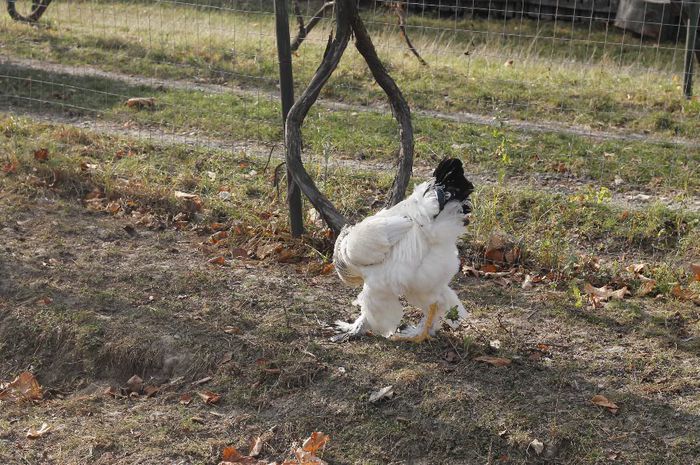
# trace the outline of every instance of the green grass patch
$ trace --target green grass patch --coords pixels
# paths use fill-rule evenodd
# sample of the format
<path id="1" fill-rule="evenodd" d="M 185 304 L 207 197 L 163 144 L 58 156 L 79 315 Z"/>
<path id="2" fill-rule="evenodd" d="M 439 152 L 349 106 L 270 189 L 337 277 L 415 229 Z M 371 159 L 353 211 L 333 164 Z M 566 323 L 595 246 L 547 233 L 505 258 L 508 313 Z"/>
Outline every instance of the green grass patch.
<path id="1" fill-rule="evenodd" d="M 529 133 L 507 129 L 497 129 L 481 125 L 452 122 L 432 117 L 418 116 L 414 118 L 417 163 L 431 164 L 444 156 L 459 156 L 474 174 L 497 174 L 500 178 L 533 173 L 558 175 L 562 172 L 618 190 L 639 189 L 661 192 L 673 191 L 680 198 L 697 195 L 700 185 L 700 149 L 658 143 L 599 141 L 580 136 L 555 133 Z M 79 77 L 3 65 L 0 69 L 5 75 L 0 81 L 8 91 L 0 101 L 17 108 L 72 116 L 91 114 L 88 109 L 94 109 L 102 120 L 131 128 L 158 128 L 163 132 L 195 139 L 200 136 L 214 138 L 225 144 L 228 140 L 253 140 L 262 143 L 278 143 L 282 137 L 278 103 L 275 99 L 230 93 L 215 94 L 192 90 L 174 90 L 131 85 L 122 81 L 90 76 Z M 307 118 L 303 131 L 307 153 L 319 162 L 337 157 L 386 161 L 393 160 L 398 141 L 398 129 L 391 115 L 378 112 L 339 111 L 316 107 Z M 155 109 L 137 110 L 123 105 L 129 97 L 156 97 Z M 95 89 L 87 93 L 82 88 Z"/>
<path id="2" fill-rule="evenodd" d="M 48 457 L 65 464 L 79 457 L 122 463 L 185 460 L 194 463 L 218 463 L 225 445 L 247 452 L 250 439 L 265 435 L 261 459 L 280 462 L 312 431 L 322 430 L 332 436 L 322 458 L 330 463 L 481 463 L 497 457 L 524 463 L 534 459 L 531 443 L 535 438 L 546 444 L 543 458 L 560 463 L 598 463 L 618 452 L 629 463 L 691 464 L 698 455 L 698 313 L 693 303 L 670 298 L 630 298 L 598 308 L 575 304 L 572 287 L 605 278 L 606 270 L 645 260 L 661 286 L 684 278 L 679 265 L 698 256 L 697 215 L 658 207 L 627 212 L 610 204 L 603 190 L 557 195 L 500 185 L 480 186 L 475 194 L 475 214 L 465 236 L 464 259 L 478 258 L 484 240 L 496 229 L 515 237 L 525 247 L 524 273 L 555 267 L 567 280 L 528 289 L 460 275 L 452 284 L 471 313 L 463 328 L 443 331 L 425 345 L 401 344 L 372 336 L 341 344 L 330 343 L 326 324 L 358 314 L 350 304 L 357 291 L 340 286 L 337 276 L 308 272 L 306 264 L 242 258 L 221 267 L 206 261 L 224 250 L 211 243 L 210 223 L 223 221 L 234 240 L 240 230 L 263 241 L 283 239 L 285 232 L 284 188 L 279 198 L 264 160 L 236 152 L 164 144 L 5 116 L 0 119 L 0 226 L 4 240 L 0 292 L 0 380 L 9 380 L 30 365 L 51 398 L 34 405 L 5 402 L 0 410 L 0 456 L 25 463 L 40 463 Z M 391 182 L 386 174 L 325 168 L 324 164 L 310 163 L 313 176 L 348 215 L 361 217 L 377 209 Z M 104 395 L 108 382 L 116 393 L 134 373 L 161 389 L 153 398 Z M 322 228 L 315 225 L 299 244 L 317 264 L 329 249 L 318 246 Z M 53 428 L 48 439 L 28 440 L 25 432 L 47 421 Z M 511 359 L 510 366 L 496 368 L 473 359 L 487 353 Z M 397 395 L 375 404 L 367 403 L 370 393 L 390 384 Z M 590 401 L 598 393 L 621 406 L 617 416 Z M 205 404 L 195 392 L 209 389 L 223 396 L 216 405 Z M 175 190 L 198 195 L 199 202 L 175 196 Z M 47 147 L 48 160 L 36 160 L 34 151 Z M 185 392 L 195 397 L 188 406 L 179 402 Z M 600 265 L 581 256 L 597 254 Z M 99 203 L 88 197 L 97 189 Z"/>
<path id="3" fill-rule="evenodd" d="M 380 10 L 365 15 L 379 52 L 414 108 L 451 112 L 465 111 L 511 118 L 554 120 L 603 128 L 621 128 L 669 136 L 698 137 L 700 101 L 685 101 L 679 88 L 682 72 L 681 45 L 641 40 L 598 22 L 591 25 L 531 21 L 488 21 L 484 19 L 441 19 L 427 15 L 409 17 L 413 42 L 432 66 L 424 68 L 409 55 L 395 25 L 393 16 Z M 53 4 L 43 19 L 47 26 L 33 28 L 6 20 L 0 35 L 5 43 L 5 53 L 20 57 L 30 57 L 79 66 L 87 64 L 108 70 L 161 78 L 195 78 L 275 90 L 277 75 L 273 14 L 269 11 L 246 11 L 161 3 L 85 1 Z M 384 97 L 358 54 L 350 49 L 323 95 L 328 98 L 357 103 L 384 102 Z M 313 75 L 324 50 L 328 29 L 320 26 L 302 46 L 293 63 L 298 88 Z M 507 60 L 513 60 L 513 66 L 503 66 Z"/>
<path id="4" fill-rule="evenodd" d="M 102 135 L 69 127 L 33 123 L 25 118 L 5 117 L 0 125 L 3 135 L 0 146 L 6 154 L 3 161 L 13 171 L 1 178 L 5 188 L 30 194 L 39 188 L 85 199 L 96 189 L 107 199 L 135 209 L 142 207 L 171 219 L 183 212 L 196 221 L 212 222 L 236 220 L 257 228 L 266 228 L 270 213 L 285 218 L 284 188 L 280 194 L 273 184 L 272 167 L 265 170 L 266 160 L 220 150 L 202 150 L 180 145 L 159 145 L 136 140 Z M 656 205 L 643 209 L 630 210 L 611 204 L 605 190 L 595 192 L 589 188 L 570 194 L 554 194 L 528 189 L 514 189 L 506 183 L 477 187 L 474 220 L 467 230 L 467 241 L 477 253 L 494 230 L 504 232 L 523 245 L 530 267 L 573 273 L 591 254 L 607 257 L 609 274 L 632 259 L 663 263 L 680 271 L 670 273 L 665 282 L 685 278 L 681 267 L 691 257 L 700 255 L 698 246 L 700 215 Z M 348 217 L 358 219 L 374 211 L 382 202 L 391 182 L 390 174 L 328 167 L 321 163 L 309 163 L 309 170 L 319 185 Z M 47 162 L 35 160 L 33 153 L 39 148 L 47 148 L 50 154 Z M 199 196 L 201 204 L 177 196 L 177 191 Z"/>

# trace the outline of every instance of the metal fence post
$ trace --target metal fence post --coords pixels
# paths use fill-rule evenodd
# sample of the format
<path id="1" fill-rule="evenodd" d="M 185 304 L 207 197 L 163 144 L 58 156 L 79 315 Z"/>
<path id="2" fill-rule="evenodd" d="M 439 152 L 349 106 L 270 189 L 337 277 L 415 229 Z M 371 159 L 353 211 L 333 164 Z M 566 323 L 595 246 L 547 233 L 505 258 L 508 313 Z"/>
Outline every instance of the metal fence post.
<path id="1" fill-rule="evenodd" d="M 686 42 L 685 70 L 684 77 L 684 95 L 688 98 L 692 98 L 692 91 L 693 69 L 698 27 L 698 23 L 700 14 L 700 0 L 690 0 L 687 4 L 686 12 L 688 17 L 688 22 Z"/>
<path id="2" fill-rule="evenodd" d="M 283 125 L 286 134 L 286 120 L 290 109 L 294 103 L 293 75 L 292 68 L 288 10 L 286 0 L 274 0 L 276 23 L 276 34 L 278 54 L 280 87 L 282 106 Z M 288 187 L 287 194 L 289 210 L 289 216 L 291 232 L 294 237 L 300 236 L 304 233 L 302 201 L 300 189 L 294 182 L 288 169 L 287 176 Z"/>

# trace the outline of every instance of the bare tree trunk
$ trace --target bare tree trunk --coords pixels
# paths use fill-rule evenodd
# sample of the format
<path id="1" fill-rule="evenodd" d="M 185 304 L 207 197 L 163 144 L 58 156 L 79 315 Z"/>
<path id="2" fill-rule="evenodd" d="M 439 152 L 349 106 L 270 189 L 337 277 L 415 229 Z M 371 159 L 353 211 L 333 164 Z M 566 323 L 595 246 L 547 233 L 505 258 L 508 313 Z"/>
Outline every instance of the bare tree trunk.
<path id="1" fill-rule="evenodd" d="M 17 12 L 16 7 L 16 0 L 7 0 L 7 10 L 10 17 L 15 21 L 28 22 L 37 22 L 45 12 L 52 0 L 33 0 L 30 14 L 26 17 Z"/>
<path id="2" fill-rule="evenodd" d="M 328 226 L 337 233 L 348 222 L 344 217 L 318 189 L 304 167 L 301 157 L 301 147 L 302 143 L 301 126 L 309 110 L 318 98 L 321 90 L 337 66 L 349 42 L 351 31 L 349 13 L 343 0 L 336 5 L 336 22 L 337 26 L 336 35 L 330 43 L 319 67 L 307 87 L 292 107 L 287 118 L 285 136 L 287 166 L 296 183 L 314 206 Z"/>
<path id="3" fill-rule="evenodd" d="M 400 147 L 397 173 L 387 203 L 392 206 L 404 198 L 412 170 L 413 156 L 413 132 L 409 107 L 397 85 L 387 72 L 380 60 L 357 10 L 354 0 L 336 0 L 336 35 L 329 43 L 321 63 L 308 86 L 291 109 L 287 118 L 285 136 L 287 166 L 294 180 L 311 202 L 329 227 L 337 233 L 347 221 L 344 217 L 318 189 L 304 167 L 301 157 L 301 127 L 308 112 L 317 99 L 322 89 L 337 66 L 348 44 L 351 34 L 355 33 L 356 47 L 367 63 L 375 79 L 388 96 L 393 114 L 400 126 Z"/>

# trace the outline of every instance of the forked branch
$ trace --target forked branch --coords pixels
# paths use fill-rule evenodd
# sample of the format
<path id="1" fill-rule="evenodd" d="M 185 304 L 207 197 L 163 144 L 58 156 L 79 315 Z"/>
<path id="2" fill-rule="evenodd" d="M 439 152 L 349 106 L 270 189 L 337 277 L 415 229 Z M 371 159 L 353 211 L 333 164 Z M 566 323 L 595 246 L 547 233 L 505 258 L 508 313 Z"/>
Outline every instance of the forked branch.
<path id="1" fill-rule="evenodd" d="M 413 132 L 409 107 L 395 82 L 389 75 L 380 60 L 357 10 L 355 0 L 336 0 L 336 34 L 329 43 L 322 61 L 308 86 L 291 109 L 287 118 L 285 135 L 287 167 L 295 182 L 309 199 L 328 226 L 338 233 L 347 220 L 318 189 L 304 167 L 301 157 L 301 148 L 302 144 L 301 127 L 306 116 L 338 64 L 353 33 L 356 39 L 356 47 L 367 63 L 375 79 L 388 96 L 393 114 L 400 126 L 400 147 L 397 172 L 391 192 L 387 201 L 388 205 L 394 205 L 404 198 L 412 170 L 413 156 Z"/>
<path id="2" fill-rule="evenodd" d="M 25 17 L 16 10 L 16 0 L 7 0 L 7 10 L 9 15 L 13 20 L 23 22 L 37 22 L 45 12 L 52 0 L 32 0 L 32 8 L 29 15 Z"/>
<path id="3" fill-rule="evenodd" d="M 332 1 L 324 3 L 314 14 L 307 25 L 305 26 L 298 2 L 298 0 L 294 0 L 294 10 L 299 28 L 299 30 L 291 45 L 292 52 L 297 51 L 300 46 L 314 27 L 317 25 L 324 16 L 327 11 L 333 7 L 335 3 Z"/>
<path id="4" fill-rule="evenodd" d="M 402 4 L 398 2 L 391 4 L 390 8 L 392 8 L 396 14 L 398 18 L 398 23 L 401 34 L 410 50 L 416 57 L 421 64 L 428 67 L 428 64 L 421 56 L 410 40 L 407 34 L 406 27 L 406 12 Z"/>
<path id="5" fill-rule="evenodd" d="M 411 176 L 414 156 L 414 140 L 410 109 L 402 93 L 396 83 L 386 70 L 378 56 L 375 48 L 353 1 L 349 0 L 353 13 L 351 17 L 353 22 L 352 27 L 356 41 L 356 47 L 367 63 L 374 78 L 387 95 L 393 115 L 399 124 L 399 133 L 400 145 L 399 156 L 397 161 L 398 169 L 387 204 L 391 207 L 405 198 L 406 190 Z"/>
<path id="6" fill-rule="evenodd" d="M 290 110 L 286 122 L 285 138 L 287 167 L 295 182 L 319 213 L 327 225 L 337 233 L 347 221 L 344 217 L 318 189 L 313 180 L 305 169 L 301 157 L 301 148 L 302 144 L 301 127 L 308 112 L 317 99 L 321 90 L 326 83 L 337 66 L 349 42 L 351 31 L 347 8 L 346 8 L 343 0 L 336 7 L 336 35 L 330 42 L 322 61 L 307 87 Z"/>

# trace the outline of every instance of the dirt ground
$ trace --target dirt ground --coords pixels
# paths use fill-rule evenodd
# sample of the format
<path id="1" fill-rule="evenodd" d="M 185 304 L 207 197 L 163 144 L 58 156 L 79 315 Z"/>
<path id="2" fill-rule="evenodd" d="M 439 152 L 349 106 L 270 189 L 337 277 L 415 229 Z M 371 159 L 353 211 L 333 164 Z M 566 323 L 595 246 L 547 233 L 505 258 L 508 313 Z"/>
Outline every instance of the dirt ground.
<path id="1" fill-rule="evenodd" d="M 492 71 L 508 79 L 476 100 L 495 104 L 452 112 L 448 92 L 438 95 L 440 72 L 452 91 L 465 92 L 444 65 L 431 67 L 431 89 L 396 64 L 392 70 L 404 76 L 411 96 L 437 96 L 428 106 L 413 105 L 427 147 L 442 147 L 471 160 L 477 195 L 491 187 L 480 207 L 495 228 L 505 217 L 515 228 L 531 226 L 525 250 L 541 238 L 554 260 L 519 259 L 499 277 L 463 271 L 452 283 L 471 316 L 456 330 L 445 328 L 425 344 L 400 343 L 373 336 L 336 344 L 331 322 L 356 318 L 355 290 L 344 286 L 328 266 L 332 242 L 317 229 L 301 241 L 286 237 L 281 250 L 239 250 L 237 244 L 216 245 L 211 238 L 218 233 L 265 235 L 270 224 L 286 224 L 283 202 L 265 170 L 283 159 L 279 118 L 274 87 L 243 87 L 250 79 L 221 84 L 211 71 L 244 71 L 230 54 L 197 39 L 174 57 L 167 48 L 145 49 L 137 32 L 93 38 L 96 25 L 55 22 L 48 30 L 11 28 L 0 59 L 8 86 L 0 119 L 0 365 L 0 391 L 21 372 L 31 371 L 43 388 L 42 400 L 19 402 L 0 396 L 0 465 L 108 465 L 218 465 L 228 445 L 246 453 L 256 437 L 262 442 L 259 460 L 279 464 L 315 430 L 331 436 L 321 458 L 329 465 L 700 464 L 700 307 L 690 299 L 673 298 L 670 283 L 689 288 L 687 266 L 698 261 L 697 139 L 692 131 L 698 106 L 673 94 L 628 92 L 571 95 L 569 84 L 526 105 L 502 92 L 520 81 L 528 98 L 537 97 L 543 70 L 523 62 L 512 68 L 499 61 Z M 317 104 L 326 114 L 316 128 L 329 145 L 305 151 L 305 162 L 334 168 L 341 174 L 322 188 L 358 217 L 381 205 L 386 189 L 376 179 L 392 170 L 392 157 L 367 157 L 363 151 L 380 153 L 389 131 L 377 125 L 388 108 L 371 97 L 358 99 L 340 85 Z M 585 257 L 602 257 L 615 270 L 595 285 L 626 285 L 618 279 L 630 263 L 648 262 L 659 282 L 653 293 L 590 306 L 583 287 L 590 275 L 571 274 L 521 287 L 523 275 L 557 274 L 568 265 L 568 252 L 579 254 L 571 267 L 586 266 Z M 131 112 L 121 98 L 158 95 L 159 111 Z M 375 82 L 349 68 L 334 75 L 364 92 Z M 167 74 L 169 64 L 213 63 L 204 74 Z M 418 153 L 413 177 L 428 177 L 438 154 Z M 491 229 L 479 244 L 460 244 L 465 266 L 483 250 Z M 352 120 L 359 115 L 379 133 L 376 139 L 362 139 Z M 277 64 L 253 48 L 254 71 Z M 177 193 L 199 199 L 207 208 L 187 208 Z M 244 29 L 220 26 L 225 34 L 259 30 L 258 20 Z M 218 134 L 212 122 L 242 113 Z M 163 80 L 138 75 L 140 71 L 162 70 Z M 33 440 L 26 434 L 45 425 L 49 432 Z M 232 130 L 257 120 L 256 133 Z M 554 102 L 557 112 L 538 116 L 538 109 Z M 294 58 L 297 65 L 313 72 L 312 60 Z M 594 67 L 589 58 L 580 64 L 582 78 Z M 394 394 L 372 402 L 375 393 L 387 387 Z M 344 111 L 336 134 L 331 112 Z M 617 144 L 609 149 L 589 147 L 603 140 Z M 543 134 L 564 134 L 569 139 L 537 139 Z M 417 312 L 407 308 L 407 322 L 418 320 Z M 168 44 L 172 30 L 153 41 Z M 529 69 L 535 80 L 515 78 Z M 132 7 L 136 25 L 146 23 Z M 154 3 L 175 10 L 177 2 Z M 467 144 L 470 130 L 480 141 Z M 599 171 L 587 169 L 595 158 Z"/>
<path id="2" fill-rule="evenodd" d="M 397 343 L 371 336 L 341 344 L 331 343 L 328 324 L 337 318 L 352 319 L 356 311 L 350 304 L 355 291 L 343 286 L 333 274 L 308 273 L 308 264 L 237 259 L 228 268 L 208 263 L 207 235 L 170 228 L 151 228 L 86 208 L 79 200 L 48 195 L 29 198 L 0 192 L 0 380 L 10 381 L 19 372 L 30 368 L 46 391 L 45 400 L 34 404 L 3 402 L 0 411 L 0 456 L 6 464 L 215 464 L 227 444 L 246 450 L 252 438 L 263 437 L 262 457 L 270 462 L 288 457 L 290 448 L 316 430 L 332 436 L 322 458 L 332 464 L 613 463 L 691 464 L 700 459 L 700 313 L 694 304 L 664 299 L 634 299 L 600 309 L 575 308 L 565 292 L 546 285 L 527 290 L 461 275 L 454 285 L 472 315 L 465 325 L 421 345 Z M 122 396 L 120 389 L 134 373 L 160 390 L 153 396 Z M 497 368 L 474 359 L 482 354 L 510 358 L 511 365 Z M 395 396 L 370 404 L 369 394 L 390 384 Z M 28 439 L 25 432 L 45 422 L 53 429 L 41 439 Z M 590 402 L 599 393 L 620 407 L 615 413 Z M 195 393 L 207 390 L 221 395 L 221 401 L 209 406 Z M 188 406 L 180 401 L 189 392 L 195 396 Z M 542 441 L 544 449 L 538 454 L 532 440 Z"/>

